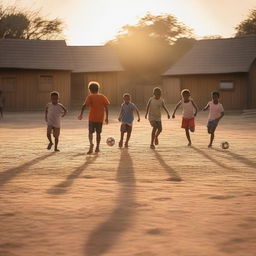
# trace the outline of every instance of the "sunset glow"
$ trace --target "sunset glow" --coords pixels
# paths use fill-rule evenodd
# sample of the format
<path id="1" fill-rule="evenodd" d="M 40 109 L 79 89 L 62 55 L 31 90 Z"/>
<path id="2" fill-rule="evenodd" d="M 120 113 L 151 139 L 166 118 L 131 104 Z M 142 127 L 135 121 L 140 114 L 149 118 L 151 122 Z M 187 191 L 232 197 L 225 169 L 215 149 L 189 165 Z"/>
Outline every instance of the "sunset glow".
<path id="1" fill-rule="evenodd" d="M 174 15 L 182 22 L 194 30 L 195 36 L 200 37 L 212 35 L 220 35 L 224 37 L 230 37 L 234 35 L 234 29 L 236 25 L 248 15 L 249 10 L 256 7 L 255 0 L 245 0 L 241 2 L 240 0 L 220 0 L 216 1 L 210 0 L 161 0 L 157 1 L 153 0 L 144 0 L 138 1 L 132 0 L 128 1 L 112 0 L 107 1 L 103 0 L 39 0 L 34 2 L 33 8 L 40 8 L 44 14 L 52 18 L 58 17 L 64 20 L 66 27 L 65 32 L 66 38 L 69 44 L 78 45 L 100 45 L 113 38 L 123 25 L 136 23 L 140 17 L 144 16 L 148 12 L 154 14 L 169 13 Z M 30 0 L 15 0 L 17 1 L 4 0 L 4 4 L 10 4 L 31 9 L 32 4 Z M 232 7 L 232 12 L 226 11 Z"/>

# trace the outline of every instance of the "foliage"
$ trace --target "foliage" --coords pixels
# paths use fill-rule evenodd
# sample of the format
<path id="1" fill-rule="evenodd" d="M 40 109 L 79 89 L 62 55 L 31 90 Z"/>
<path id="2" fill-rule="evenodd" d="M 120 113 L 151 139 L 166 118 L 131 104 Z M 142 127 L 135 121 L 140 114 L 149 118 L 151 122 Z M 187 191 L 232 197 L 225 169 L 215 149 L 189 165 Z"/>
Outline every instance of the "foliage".
<path id="1" fill-rule="evenodd" d="M 54 19 L 50 20 L 45 18 L 41 16 L 39 11 L 35 11 L 21 10 L 13 6 L 5 7 L 2 5 L 0 5 L 0 38 L 30 39 L 51 39 L 62 38 L 63 26 L 63 22 L 59 19 Z"/>
<path id="2" fill-rule="evenodd" d="M 241 36 L 245 35 L 256 34 L 256 9 L 252 10 L 251 10 L 247 18 L 243 21 L 235 28 L 237 32 L 236 31 L 236 36 Z"/>

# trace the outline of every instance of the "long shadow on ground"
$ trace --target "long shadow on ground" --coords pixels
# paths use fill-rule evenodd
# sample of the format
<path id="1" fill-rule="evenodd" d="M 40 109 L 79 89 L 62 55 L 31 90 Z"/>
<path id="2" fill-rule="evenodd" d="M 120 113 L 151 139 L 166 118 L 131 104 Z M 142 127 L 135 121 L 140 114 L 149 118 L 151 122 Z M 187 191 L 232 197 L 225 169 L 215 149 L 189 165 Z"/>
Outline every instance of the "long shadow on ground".
<path id="1" fill-rule="evenodd" d="M 167 180 L 170 181 L 174 181 L 178 182 L 182 181 L 182 179 L 178 173 L 164 161 L 161 155 L 156 151 L 154 151 L 156 157 L 160 164 L 166 171 L 170 176 L 171 177 Z"/>
<path id="2" fill-rule="evenodd" d="M 233 152 L 214 148 L 212 149 L 218 152 L 219 152 L 223 153 L 220 155 L 223 156 L 227 157 L 227 155 L 234 158 L 234 160 L 240 161 L 242 163 L 250 167 L 255 168 L 256 168 L 256 162 L 254 162 L 247 158 L 243 156 Z"/>
<path id="3" fill-rule="evenodd" d="M 127 150 L 123 150 L 121 154 L 120 160 L 117 172 L 117 176 L 116 179 L 120 186 L 119 193 L 116 202 L 116 206 L 108 219 L 99 225 L 96 229 L 91 232 L 85 245 L 85 256 L 97 256 L 102 255 L 106 253 L 117 243 L 122 233 L 128 228 L 129 228 L 131 223 L 133 223 L 134 210 L 135 198 L 135 183 L 136 183 L 134 175 L 133 163 L 130 155 Z"/>
<path id="4" fill-rule="evenodd" d="M 42 156 L 36 158 L 32 160 L 17 167 L 12 168 L 4 171 L 0 173 L 0 186 L 1 186 L 8 182 L 16 176 L 21 173 L 25 171 L 26 171 L 26 169 L 36 164 L 55 154 L 56 153 L 53 152 L 46 154 Z"/>
<path id="5" fill-rule="evenodd" d="M 190 147 L 195 150 L 195 151 L 203 156 L 207 159 L 211 161 L 215 164 L 222 168 L 228 169 L 231 170 L 235 170 L 235 168 L 230 167 L 224 164 L 212 157 L 204 151 L 193 146 Z M 208 149 L 211 150 L 213 149 Z"/>
<path id="6" fill-rule="evenodd" d="M 69 175 L 68 175 L 64 181 L 58 184 L 47 190 L 47 193 L 50 194 L 56 195 L 63 194 L 67 192 L 69 187 L 71 187 L 75 179 L 78 178 L 85 169 L 96 160 L 97 156 L 96 154 L 95 156 L 91 157 L 87 157 L 85 163 L 78 167 Z"/>

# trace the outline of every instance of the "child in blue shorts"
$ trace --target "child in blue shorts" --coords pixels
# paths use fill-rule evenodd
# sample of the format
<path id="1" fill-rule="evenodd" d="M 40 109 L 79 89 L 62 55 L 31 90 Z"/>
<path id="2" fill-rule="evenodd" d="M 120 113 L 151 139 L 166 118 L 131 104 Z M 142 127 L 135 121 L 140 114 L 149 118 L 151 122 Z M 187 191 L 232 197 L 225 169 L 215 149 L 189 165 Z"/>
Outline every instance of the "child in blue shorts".
<path id="1" fill-rule="evenodd" d="M 140 116 L 139 111 L 137 107 L 134 103 L 131 102 L 131 96 L 129 93 L 125 93 L 123 96 L 123 101 L 124 101 L 121 106 L 121 109 L 118 120 L 122 123 L 120 128 L 121 136 L 119 143 L 119 147 L 122 148 L 123 146 L 123 144 L 124 134 L 127 133 L 126 141 L 125 143 L 125 147 L 128 148 L 128 144 L 131 134 L 132 130 L 132 126 L 134 118 L 134 109 L 137 113 L 138 118 L 138 122 L 140 122 Z"/>

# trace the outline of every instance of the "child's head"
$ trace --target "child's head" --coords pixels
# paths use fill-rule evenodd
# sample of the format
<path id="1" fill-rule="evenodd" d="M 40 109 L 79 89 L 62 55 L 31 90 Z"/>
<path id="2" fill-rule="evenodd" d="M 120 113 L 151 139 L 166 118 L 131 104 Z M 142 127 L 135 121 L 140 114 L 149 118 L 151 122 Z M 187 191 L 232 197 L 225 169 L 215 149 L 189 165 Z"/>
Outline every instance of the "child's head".
<path id="1" fill-rule="evenodd" d="M 98 82 L 93 81 L 89 83 L 88 88 L 90 92 L 90 93 L 95 94 L 97 94 L 99 92 L 100 86 Z"/>
<path id="2" fill-rule="evenodd" d="M 190 96 L 191 95 L 189 90 L 188 89 L 184 89 L 181 91 L 181 95 L 184 100 L 188 100 Z"/>
<path id="3" fill-rule="evenodd" d="M 153 90 L 153 94 L 157 100 L 158 99 L 161 97 L 162 92 L 161 88 L 157 87 L 156 86 Z"/>
<path id="4" fill-rule="evenodd" d="M 57 104 L 59 100 L 59 93 L 57 91 L 53 91 L 53 93 L 52 91 L 50 95 L 51 97 L 51 101 L 53 104 Z"/>
<path id="5" fill-rule="evenodd" d="M 123 99 L 125 103 L 129 103 L 131 100 L 131 95 L 129 93 L 125 93 L 124 95 L 123 93 Z"/>
<path id="6" fill-rule="evenodd" d="M 212 93 L 212 99 L 214 102 L 218 102 L 220 97 L 220 96 L 219 92 L 215 92 L 217 91 L 213 92 Z"/>

